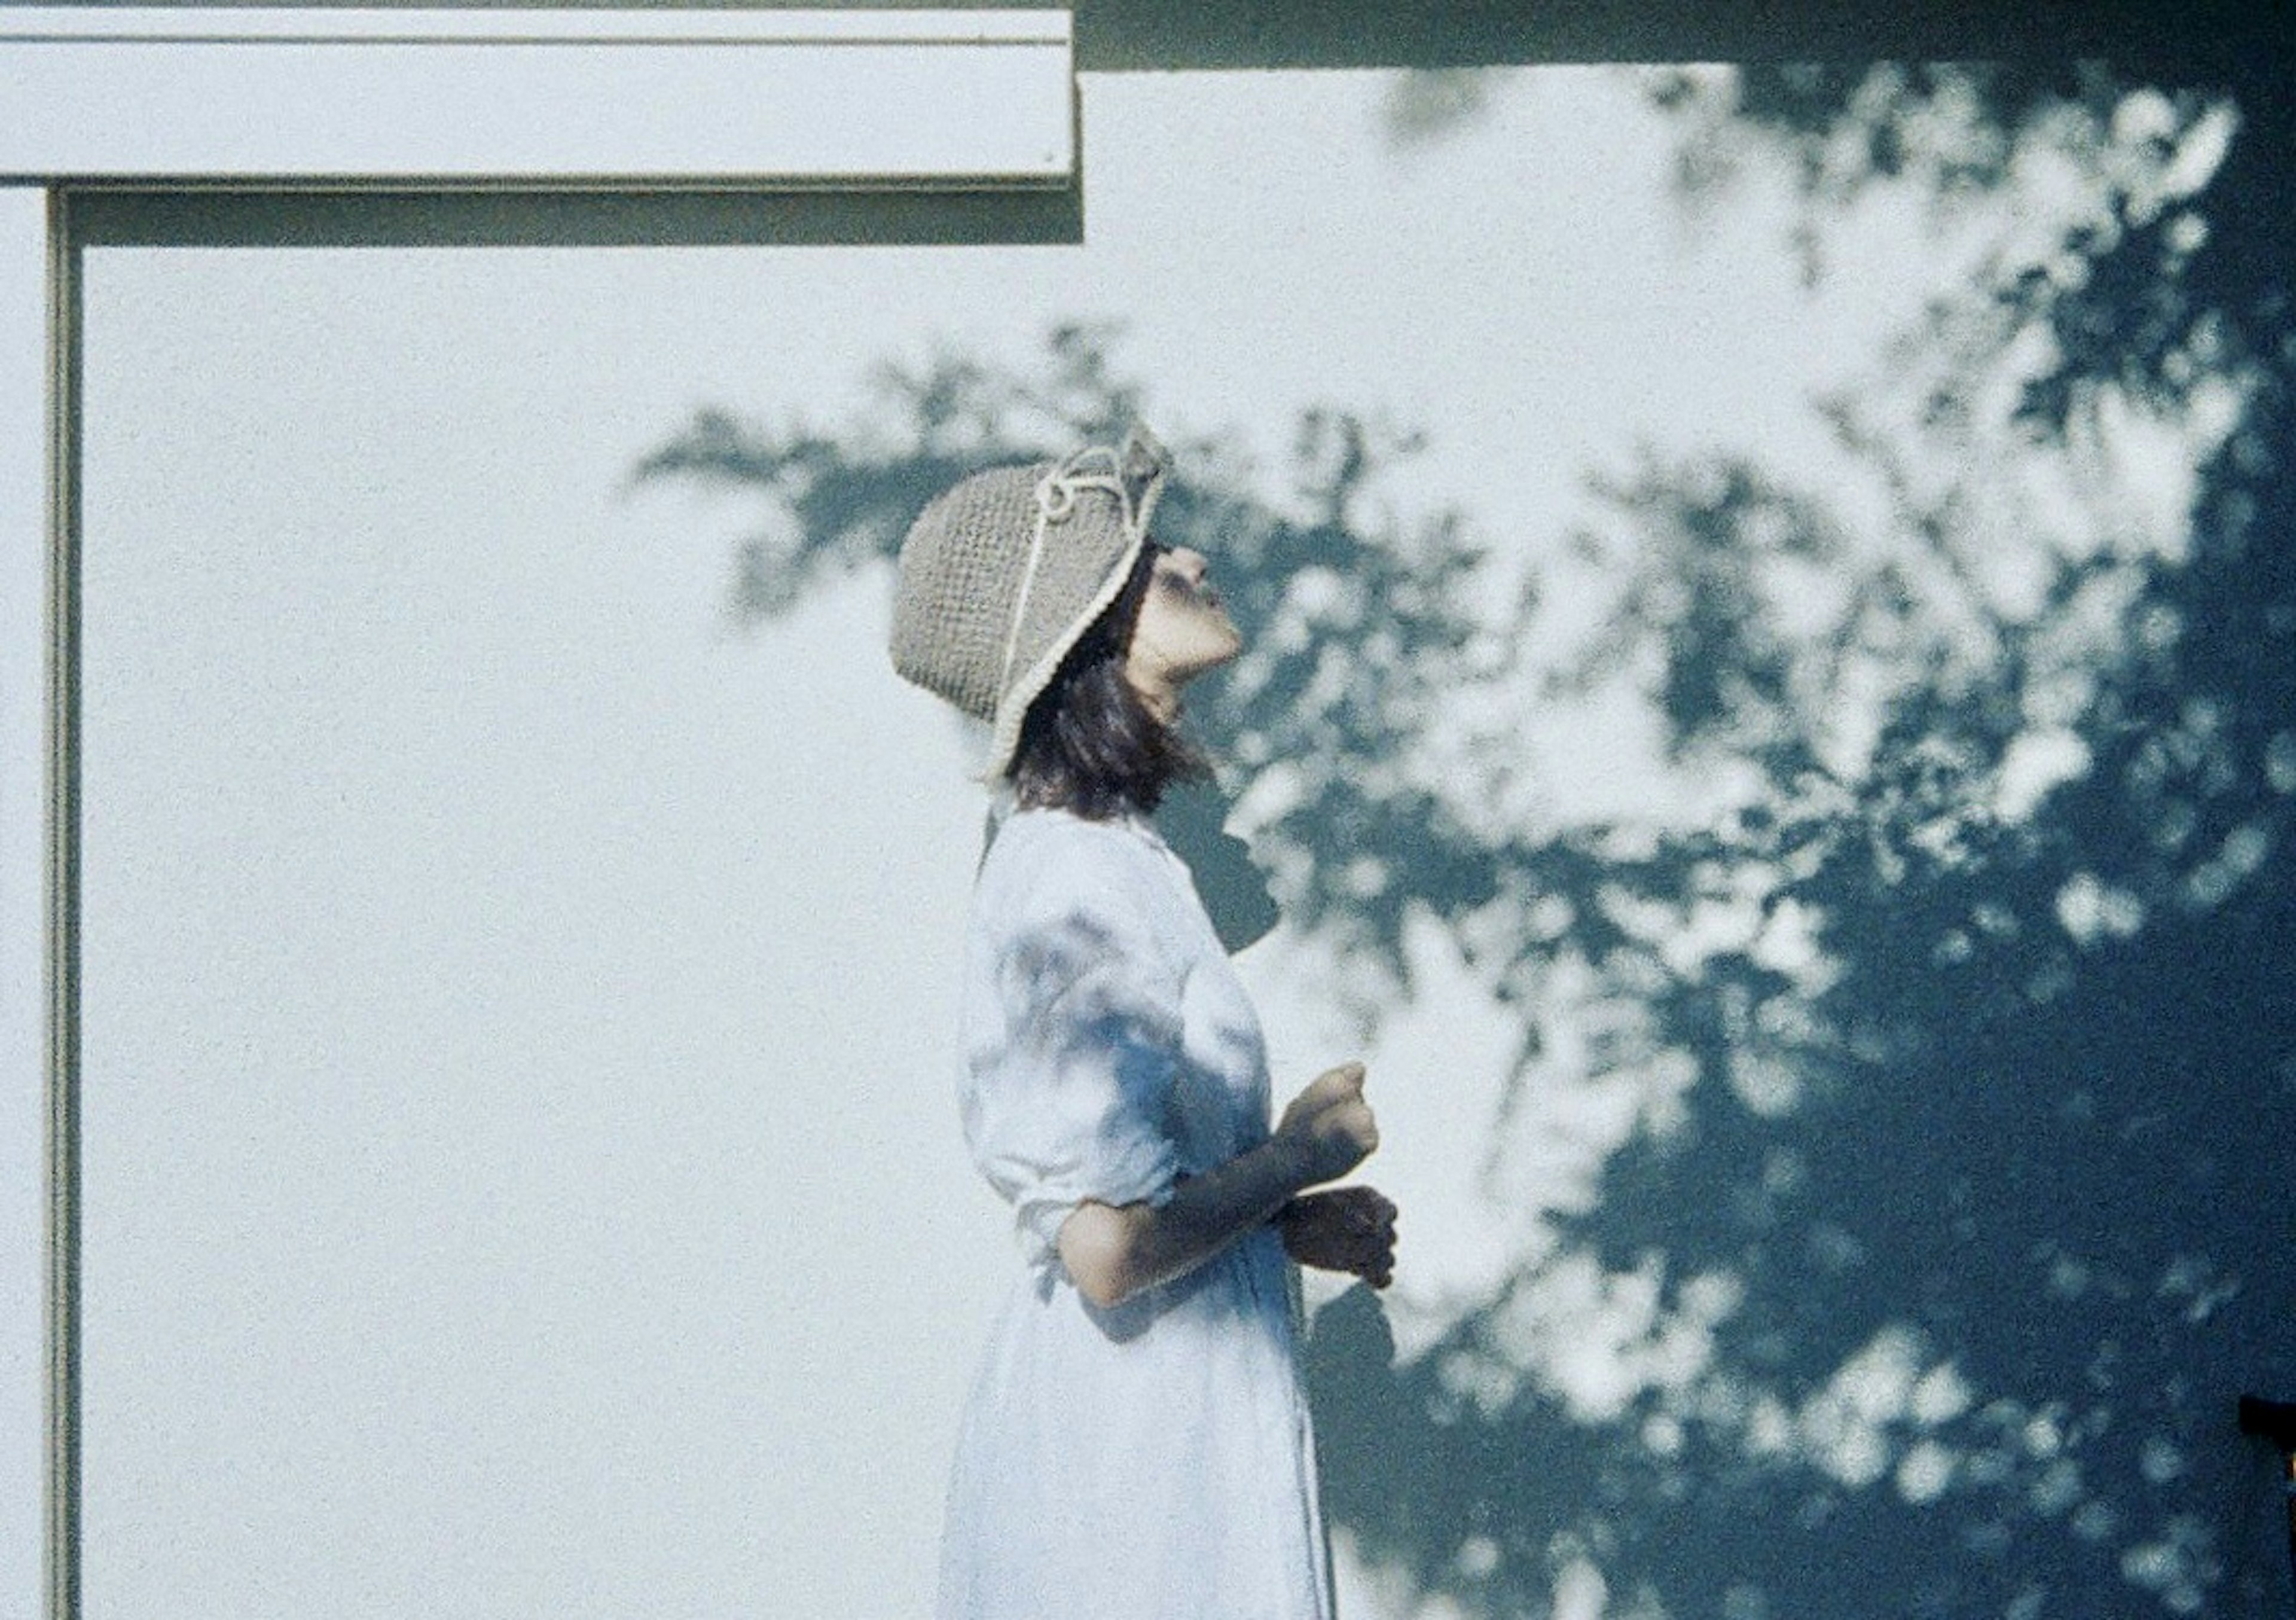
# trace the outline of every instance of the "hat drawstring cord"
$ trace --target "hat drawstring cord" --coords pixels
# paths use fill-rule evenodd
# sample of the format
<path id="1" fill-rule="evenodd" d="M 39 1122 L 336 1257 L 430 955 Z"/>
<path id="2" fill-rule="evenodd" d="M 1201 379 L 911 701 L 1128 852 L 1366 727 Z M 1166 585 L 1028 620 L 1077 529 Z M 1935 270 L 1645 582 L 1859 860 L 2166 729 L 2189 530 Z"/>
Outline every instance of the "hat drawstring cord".
<path id="1" fill-rule="evenodd" d="M 1020 636 L 1044 552 L 1049 523 L 1066 520 L 1082 492 L 1096 489 L 1109 493 L 1117 500 L 1126 532 L 1136 534 L 1147 514 L 1136 511 L 1134 499 L 1123 476 L 1120 454 L 1105 447 L 1093 446 L 1072 452 L 1037 483 L 1035 491 L 1037 508 L 1030 545 L 1010 621 L 997 686 L 999 693 L 1008 689 Z M 1105 473 L 1083 470 L 1094 460 L 1104 461 L 1109 470 Z"/>

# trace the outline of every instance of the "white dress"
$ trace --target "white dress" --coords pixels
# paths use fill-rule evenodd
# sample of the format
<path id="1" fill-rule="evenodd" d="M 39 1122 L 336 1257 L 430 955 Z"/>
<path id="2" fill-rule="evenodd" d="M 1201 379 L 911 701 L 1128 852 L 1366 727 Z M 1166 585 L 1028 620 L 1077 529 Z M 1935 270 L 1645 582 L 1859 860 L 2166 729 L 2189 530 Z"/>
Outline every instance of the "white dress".
<path id="1" fill-rule="evenodd" d="M 978 879 L 966 948 L 962 1118 L 974 1162 L 1014 1209 L 1027 1268 L 999 1315 L 961 1426 L 942 1548 L 939 1620 L 1330 1620 L 1332 1603 L 1308 1419 L 1295 1360 L 1294 1272 L 1272 1226 L 1246 1234 L 1187 1275 L 1102 1312 L 1085 1301 L 1062 1268 L 1054 1240 L 1076 1203 L 1163 1202 L 1177 1178 L 1202 1172 L 1267 1139 L 1270 1090 L 1259 1024 L 1182 864 L 1144 823 L 1035 810 L 1014 813 L 997 835 Z"/>

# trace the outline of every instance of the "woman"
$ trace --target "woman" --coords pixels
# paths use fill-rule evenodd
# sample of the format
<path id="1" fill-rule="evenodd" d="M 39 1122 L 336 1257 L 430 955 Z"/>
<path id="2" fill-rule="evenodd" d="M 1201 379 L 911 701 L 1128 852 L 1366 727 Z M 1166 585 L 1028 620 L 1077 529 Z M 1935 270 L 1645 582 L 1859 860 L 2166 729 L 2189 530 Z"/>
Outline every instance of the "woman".
<path id="1" fill-rule="evenodd" d="M 1168 783 L 1205 770 L 1177 728 L 1183 687 L 1238 654 L 1242 642 L 1195 553 L 1156 546 L 1147 529 L 1167 464 L 1154 440 L 1137 432 L 1119 449 L 1084 449 L 1055 465 L 993 469 L 964 481 L 928 506 L 903 542 L 891 651 L 899 672 L 991 725 L 989 777 L 1009 784 L 1016 804 L 986 852 L 976 886 L 964 965 L 963 1122 L 974 1161 L 1015 1212 L 1028 1270 L 1001 1314 L 962 1424 L 943 1541 L 941 1620 L 1325 1620 L 1332 1608 L 1308 1423 L 1297 1370 L 1294 1260 L 1385 1286 L 1392 1267 L 1395 1207 L 1366 1187 L 1306 1192 L 1351 1172 L 1378 1140 L 1357 1063 L 1320 1075 L 1268 1127 L 1269 1082 L 1258 1020 L 1182 866 L 1145 820 Z"/>

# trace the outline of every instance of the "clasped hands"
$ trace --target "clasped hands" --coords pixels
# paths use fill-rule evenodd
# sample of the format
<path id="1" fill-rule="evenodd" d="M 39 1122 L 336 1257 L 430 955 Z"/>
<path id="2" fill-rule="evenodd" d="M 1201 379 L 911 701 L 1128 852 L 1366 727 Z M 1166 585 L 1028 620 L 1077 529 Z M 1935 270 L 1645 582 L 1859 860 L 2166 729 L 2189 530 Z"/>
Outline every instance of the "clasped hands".
<path id="1" fill-rule="evenodd" d="M 1288 1254 L 1300 1265 L 1353 1276 L 1378 1289 L 1391 1282 L 1396 1243 L 1397 1205 L 1370 1187 L 1352 1186 L 1301 1193 L 1286 1203 L 1274 1217 Z M 1328 1180 L 1350 1172 L 1379 1145 L 1375 1118 L 1362 1095 L 1365 1070 L 1360 1063 L 1349 1063 L 1319 1075 L 1285 1110 L 1275 1132 L 1299 1141 L 1315 1181 Z"/>
<path id="2" fill-rule="evenodd" d="M 1351 1275 L 1376 1288 L 1385 1288 L 1392 1279 L 1396 1238 L 1397 1205 L 1371 1187 L 1353 1186 L 1299 1195 L 1285 1205 L 1275 1218 L 1287 1253 L 1300 1265 Z"/>

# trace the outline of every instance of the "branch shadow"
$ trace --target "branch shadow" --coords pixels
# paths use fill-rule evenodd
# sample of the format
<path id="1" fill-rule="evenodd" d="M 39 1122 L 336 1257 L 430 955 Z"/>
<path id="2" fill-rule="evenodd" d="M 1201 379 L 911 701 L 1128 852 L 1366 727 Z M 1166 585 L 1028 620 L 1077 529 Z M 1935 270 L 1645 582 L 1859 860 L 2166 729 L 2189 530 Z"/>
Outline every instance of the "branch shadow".
<path id="1" fill-rule="evenodd" d="M 1537 590 L 1500 601 L 1464 514 L 1402 525 L 1369 496 L 1414 441 L 1341 409 L 1302 415 L 1289 501 L 1216 471 L 1165 501 L 1165 539 L 1216 549 L 1252 652 L 1213 692 L 1204 719 L 1239 768 L 1277 785 L 1244 852 L 1219 794 L 1181 795 L 1164 821 L 1234 949 L 1284 917 L 1341 966 L 1334 991 L 1375 1023 L 1415 992 L 1412 928 L 1431 924 L 1522 1038 L 1488 1135 L 1496 1158 L 1561 1140 L 1590 1175 L 1591 1196 L 1553 1200 L 1505 1278 L 1404 1360 L 1381 1301 L 1352 1289 L 1318 1313 L 1306 1359 L 1331 1515 L 1367 1564 L 1463 1615 L 1807 1616 L 2281 1615 L 2288 1603 L 2285 1534 L 2265 1484 L 2274 1463 L 2234 1428 L 2236 1394 L 2296 1396 L 2286 1143 L 2296 1127 L 2296 530 L 2286 321 L 2291 103 L 2271 63 L 2240 82 L 2140 86 L 2089 76 L 1915 76 L 1879 96 L 1864 71 L 1748 82 L 1748 101 L 1702 135 L 1840 149 L 1843 119 L 1896 119 L 1859 133 L 1866 168 L 1896 167 L 1940 105 L 1966 108 L 2006 144 L 2158 97 L 2186 124 L 2229 95 L 2244 131 L 2197 196 L 2207 239 L 2147 224 L 2065 244 L 2095 275 L 1982 286 L 1909 340 L 1940 381 L 1914 429 L 1841 411 L 1842 435 L 1896 499 L 1878 552 L 1794 466 L 1653 465 L 1595 490 L 1609 516 L 1587 541 L 1619 588 L 1598 643 L 1574 670 L 1529 664 Z M 906 433 L 778 434 L 701 418 L 649 463 L 649 474 L 726 479 L 765 496 L 774 515 L 742 611 L 767 614 L 824 576 L 882 562 L 908 511 L 970 467 L 1108 433 L 1140 400 L 1107 365 L 1110 333 L 1064 328 L 1041 368 L 1008 373 L 968 361 L 890 382 L 884 415 Z M 2022 455 L 2063 453 L 2109 391 L 2174 413 L 2237 376 L 2237 422 L 2200 452 L 2184 548 L 2046 552 L 2038 606 L 2011 613 L 1983 594 L 1976 407 L 2012 337 L 2032 327 L 2065 336 L 2018 408 Z M 1672 767 L 1730 763 L 1757 786 L 1695 824 L 1501 815 L 1527 766 L 1506 716 L 1644 670 Z M 1461 693 L 1494 699 L 1500 718 L 1462 750 L 1430 752 Z M 1939 495 L 1915 489 L 1908 439 L 1978 468 Z M 1810 206 L 1821 217 L 1877 180 L 1819 169 Z M 1845 752 L 1845 692 L 1872 676 L 1871 737 Z M 1792 589 L 1816 578 L 1835 595 L 1816 629 Z M 1182 447 L 1184 465 L 1234 465 L 1215 442 Z"/>

